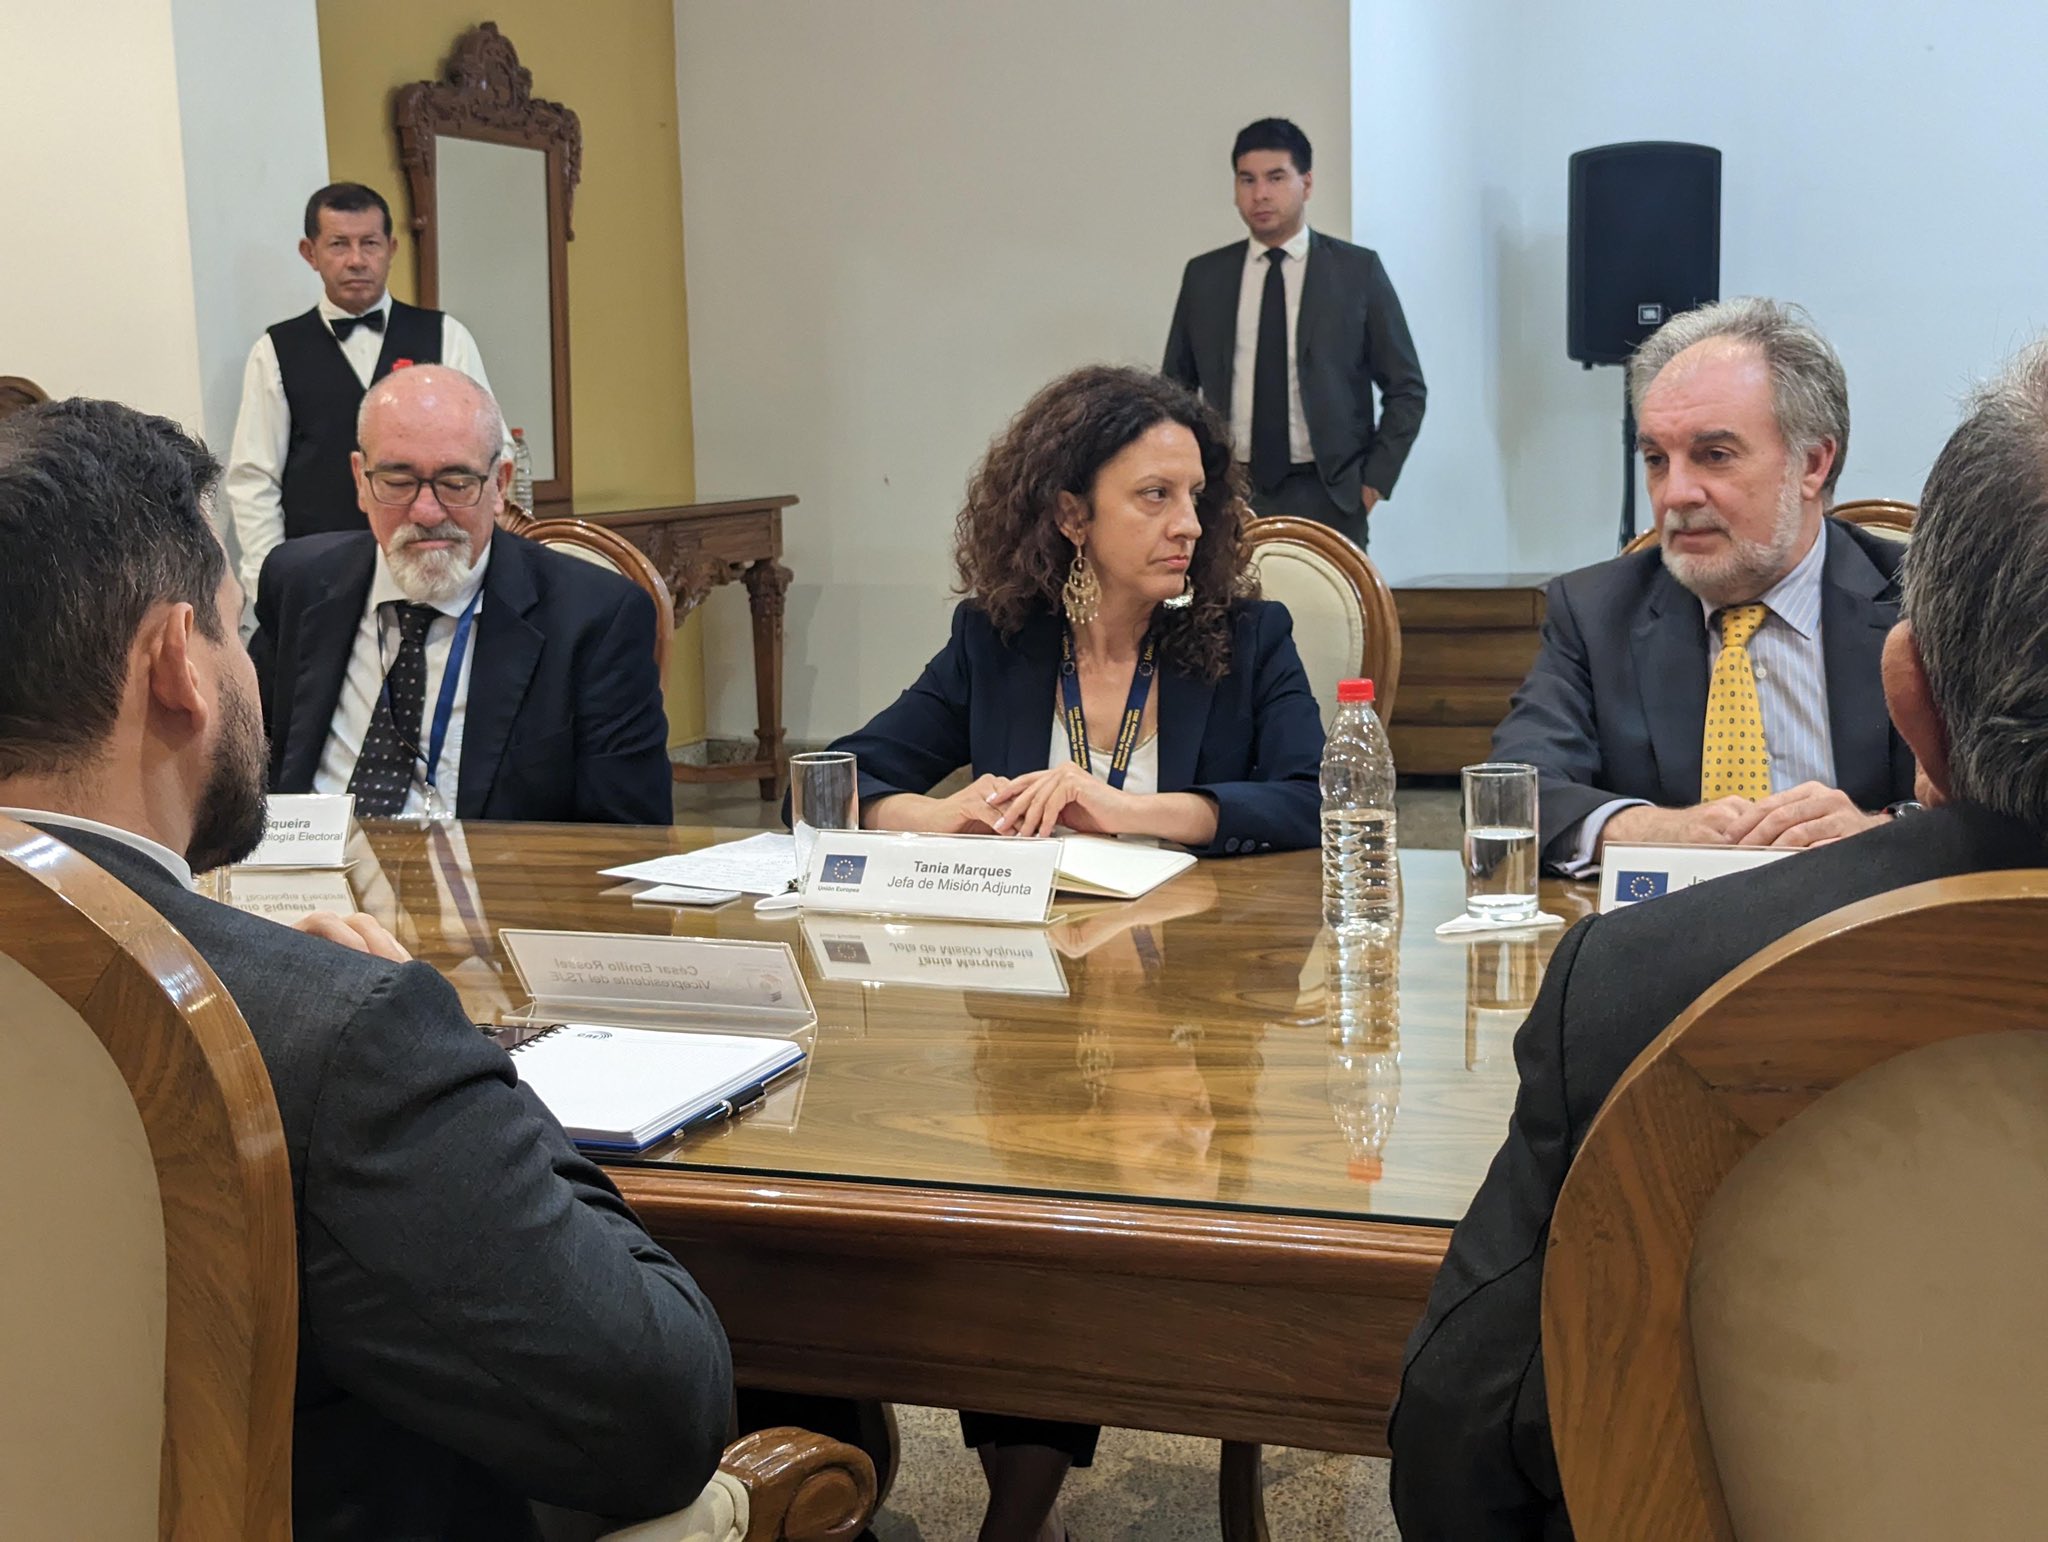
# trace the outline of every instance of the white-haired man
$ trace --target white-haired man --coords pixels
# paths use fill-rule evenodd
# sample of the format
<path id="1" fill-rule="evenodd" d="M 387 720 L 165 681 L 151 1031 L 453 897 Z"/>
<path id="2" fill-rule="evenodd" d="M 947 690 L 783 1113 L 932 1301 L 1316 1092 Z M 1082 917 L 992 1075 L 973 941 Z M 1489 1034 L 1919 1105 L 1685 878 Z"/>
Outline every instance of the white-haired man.
<path id="1" fill-rule="evenodd" d="M 1661 546 L 1564 575 L 1551 584 L 1541 653 L 1494 738 L 1492 757 L 1539 767 L 1543 855 L 1548 865 L 1576 876 L 1594 869 L 1605 841 L 1810 845 L 1868 828 L 1911 797 L 1913 758 L 1886 717 L 1879 672 L 1883 636 L 1897 618 L 1897 574 L 1904 547 L 1826 516 L 1845 457 L 1849 424 L 1847 385 L 1836 353 L 1795 307 L 1741 298 L 1676 316 L 1646 342 L 1629 367 L 1644 466 Z"/>
<path id="2" fill-rule="evenodd" d="M 252 651 L 261 680 L 273 792 L 352 792 L 364 817 L 451 813 L 462 818 L 667 824 L 672 810 L 665 715 L 654 655 L 655 611 L 649 596 L 622 577 L 495 529 L 512 471 L 502 452 L 502 418 L 490 394 L 470 377 L 444 366 L 418 366 L 389 375 L 363 399 L 352 469 L 369 530 L 290 540 L 270 553 L 259 581 Z"/>

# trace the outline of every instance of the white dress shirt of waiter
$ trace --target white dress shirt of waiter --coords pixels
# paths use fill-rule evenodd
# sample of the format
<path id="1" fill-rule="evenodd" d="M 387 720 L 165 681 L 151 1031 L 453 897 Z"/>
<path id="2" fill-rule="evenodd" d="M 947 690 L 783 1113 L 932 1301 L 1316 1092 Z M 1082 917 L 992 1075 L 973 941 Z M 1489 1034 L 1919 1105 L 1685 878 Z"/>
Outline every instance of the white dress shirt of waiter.
<path id="1" fill-rule="evenodd" d="M 1713 619 L 1723 608 L 1761 602 L 1767 613 L 1749 646 L 1771 767 L 1771 793 L 1759 799 L 1728 795 L 1686 808 L 1659 808 L 1640 800 L 1617 800 L 1596 809 L 1581 822 L 1568 872 L 1591 870 L 1605 841 L 1808 846 L 1886 822 L 1887 814 L 1864 812 L 1835 784 L 1820 633 L 1821 583 L 1827 536 L 1825 514 L 1846 437 L 1846 396 L 1837 434 L 1812 433 L 1795 443 L 1785 430 L 1781 380 L 1762 347 L 1742 335 L 1744 317 L 1763 302 L 1733 301 L 1681 315 L 1646 343 L 1630 369 L 1638 401 L 1638 442 L 1666 569 L 1703 605 L 1712 658 L 1722 650 Z"/>
<path id="2" fill-rule="evenodd" d="M 349 196 L 350 183 L 316 191 L 308 205 L 305 237 L 297 244 L 300 257 L 320 276 L 323 292 L 316 308 L 365 391 L 371 386 L 384 344 L 392 303 L 386 280 L 398 245 L 387 203 L 369 188 Z M 245 365 L 241 400 L 223 490 L 236 536 L 242 588 L 253 597 L 264 558 L 286 537 L 282 487 L 291 431 L 291 414 L 275 344 L 267 330 L 254 342 Z M 453 316 L 442 315 L 439 361 L 490 388 L 478 347 L 469 330 Z M 362 204 L 357 208 L 335 207 L 335 202 Z"/>

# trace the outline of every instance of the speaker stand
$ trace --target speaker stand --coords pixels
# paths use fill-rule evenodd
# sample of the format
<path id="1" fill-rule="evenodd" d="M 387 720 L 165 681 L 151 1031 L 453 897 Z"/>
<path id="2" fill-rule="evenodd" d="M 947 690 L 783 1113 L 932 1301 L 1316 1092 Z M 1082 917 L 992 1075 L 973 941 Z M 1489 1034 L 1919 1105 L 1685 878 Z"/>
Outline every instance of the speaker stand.
<path id="1" fill-rule="evenodd" d="M 1629 372 L 1627 366 L 1622 367 L 1623 399 L 1623 466 L 1624 474 L 1623 497 L 1618 550 L 1626 547 L 1636 534 L 1636 517 L 1635 500 L 1636 478 L 1635 464 L 1637 431 L 1629 385 Z"/>

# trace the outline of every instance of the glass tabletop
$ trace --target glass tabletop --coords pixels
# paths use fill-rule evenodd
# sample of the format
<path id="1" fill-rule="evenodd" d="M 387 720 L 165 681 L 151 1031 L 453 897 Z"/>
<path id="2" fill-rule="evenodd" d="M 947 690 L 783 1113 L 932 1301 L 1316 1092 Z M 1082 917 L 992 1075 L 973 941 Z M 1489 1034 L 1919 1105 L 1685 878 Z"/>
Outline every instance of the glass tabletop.
<path id="1" fill-rule="evenodd" d="M 818 1012 L 806 1071 L 753 1114 L 615 1163 L 1450 1225 L 1462 1214 L 1499 1144 L 1516 1087 L 1511 1045 L 1562 928 L 1469 942 L 1435 938 L 1433 926 L 1463 909 L 1461 862 L 1454 851 L 1403 852 L 1403 927 L 1338 980 L 1321 917 L 1317 853 L 1206 860 L 1134 903 L 1058 901 L 1052 926 L 1023 928 L 756 913 L 747 898 L 708 911 L 640 902 L 601 869 L 747 834 L 729 830 L 473 823 L 434 830 L 373 822 L 355 836 L 345 880 L 355 904 L 386 921 L 412 951 L 444 972 L 478 1021 L 492 1021 L 528 1005 L 498 933 L 511 927 L 771 940 L 791 946 Z M 1544 909 L 1573 920 L 1593 907 L 1589 887 L 1545 884 Z"/>

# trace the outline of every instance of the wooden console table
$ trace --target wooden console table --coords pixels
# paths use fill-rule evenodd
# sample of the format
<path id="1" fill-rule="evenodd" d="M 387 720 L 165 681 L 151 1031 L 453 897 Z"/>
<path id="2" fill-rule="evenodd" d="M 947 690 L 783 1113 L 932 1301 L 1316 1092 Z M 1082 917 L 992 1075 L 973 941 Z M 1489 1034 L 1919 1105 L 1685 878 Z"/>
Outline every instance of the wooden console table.
<path id="1" fill-rule="evenodd" d="M 1396 765 L 1404 773 L 1449 775 L 1489 757 L 1492 733 L 1507 712 L 1511 695 L 1524 679 L 1539 650 L 1548 574 L 1484 574 L 1423 576 L 1393 590 L 1402 628 L 1403 662 L 1398 703 L 1389 729 Z"/>
<path id="2" fill-rule="evenodd" d="M 751 612 L 758 720 L 756 757 L 747 761 L 698 767 L 678 764 L 672 768 L 676 781 L 694 783 L 758 779 L 763 801 L 779 800 L 786 786 L 787 763 L 783 748 L 782 697 L 783 617 L 791 571 L 782 564 L 781 511 L 799 502 L 793 494 L 580 516 L 619 533 L 649 557 L 671 588 L 679 625 L 717 585 L 737 581 L 745 583 Z"/>

